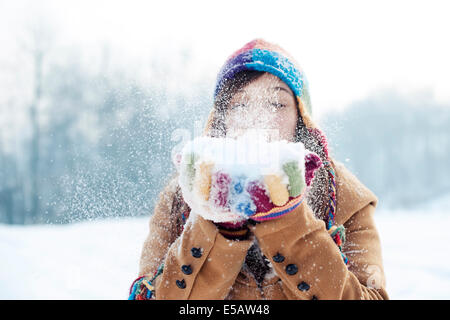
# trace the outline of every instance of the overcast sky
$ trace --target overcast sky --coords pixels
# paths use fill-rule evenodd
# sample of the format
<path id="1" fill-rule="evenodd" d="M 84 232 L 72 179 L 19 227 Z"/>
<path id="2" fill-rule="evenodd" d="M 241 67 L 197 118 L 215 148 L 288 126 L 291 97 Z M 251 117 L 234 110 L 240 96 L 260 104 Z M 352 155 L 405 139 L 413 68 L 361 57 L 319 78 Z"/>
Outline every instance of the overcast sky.
<path id="1" fill-rule="evenodd" d="M 57 31 L 57 37 L 62 44 L 83 49 L 87 53 L 107 44 L 113 53 L 123 58 L 124 64 L 147 59 L 158 50 L 190 46 L 194 62 L 193 75 L 213 79 L 226 58 L 234 51 L 250 40 L 259 37 L 279 44 L 292 54 L 302 66 L 310 82 L 312 101 L 315 115 L 319 116 L 331 108 L 341 108 L 356 100 L 386 88 L 394 88 L 413 97 L 424 90 L 431 90 L 436 100 L 450 104 L 450 48 L 448 37 L 450 26 L 449 11 L 444 1 L 267 1 L 140 1 L 74 1 L 0 0 L 0 43 L 2 50 L 0 54 L 0 66 L 6 66 L 19 38 L 22 24 L 38 18 L 51 22 Z"/>

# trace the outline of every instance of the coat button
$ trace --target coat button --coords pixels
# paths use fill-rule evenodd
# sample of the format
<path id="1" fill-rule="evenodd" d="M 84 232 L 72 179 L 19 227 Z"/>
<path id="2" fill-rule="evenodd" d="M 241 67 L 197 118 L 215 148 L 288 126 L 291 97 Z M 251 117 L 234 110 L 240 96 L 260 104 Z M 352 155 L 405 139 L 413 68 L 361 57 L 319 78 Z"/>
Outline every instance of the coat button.
<path id="1" fill-rule="evenodd" d="M 286 258 L 279 253 L 276 254 L 276 255 L 272 257 L 273 261 L 277 263 L 282 263 L 285 259 Z"/>
<path id="2" fill-rule="evenodd" d="M 183 278 L 180 282 L 180 280 L 176 280 L 176 284 L 180 289 L 184 289 L 186 288 L 186 284 L 184 279 Z"/>
<path id="3" fill-rule="evenodd" d="M 290 264 L 286 266 L 286 273 L 289 275 L 295 275 L 298 271 L 298 269 L 296 265 L 294 264 Z"/>
<path id="4" fill-rule="evenodd" d="M 181 268 L 182 272 L 187 275 L 188 275 L 192 274 L 192 269 L 190 265 L 183 265 Z"/>
<path id="5" fill-rule="evenodd" d="M 297 285 L 299 286 L 297 286 L 300 291 L 306 291 L 310 289 L 310 287 L 306 282 L 302 281 L 302 282 Z"/>
<path id="6" fill-rule="evenodd" d="M 196 258 L 200 258 L 202 255 L 201 248 L 199 248 L 193 247 L 191 250 L 191 252 L 192 256 Z"/>

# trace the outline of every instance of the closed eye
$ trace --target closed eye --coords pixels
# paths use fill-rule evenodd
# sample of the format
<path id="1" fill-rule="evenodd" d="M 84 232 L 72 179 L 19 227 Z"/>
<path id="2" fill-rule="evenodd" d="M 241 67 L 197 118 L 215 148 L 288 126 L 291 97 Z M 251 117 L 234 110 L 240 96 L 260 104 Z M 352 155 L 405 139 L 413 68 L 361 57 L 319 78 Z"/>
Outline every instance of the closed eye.
<path id="1" fill-rule="evenodd" d="M 236 104 L 232 105 L 230 109 L 233 110 L 239 108 L 246 108 L 246 105 L 241 103 L 242 104 Z"/>
<path id="2" fill-rule="evenodd" d="M 271 105 L 277 108 L 283 108 L 287 106 L 281 103 L 273 102 L 272 101 Z"/>

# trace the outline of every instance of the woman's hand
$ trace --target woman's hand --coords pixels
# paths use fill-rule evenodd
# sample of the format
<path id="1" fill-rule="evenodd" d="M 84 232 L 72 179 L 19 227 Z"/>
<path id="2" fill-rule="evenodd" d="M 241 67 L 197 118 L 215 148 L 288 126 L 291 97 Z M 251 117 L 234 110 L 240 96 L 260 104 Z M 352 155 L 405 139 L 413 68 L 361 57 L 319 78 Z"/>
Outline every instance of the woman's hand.
<path id="1" fill-rule="evenodd" d="M 180 184 L 184 198 L 193 212 L 208 220 L 218 223 L 229 223 L 241 225 L 247 220 L 262 221 L 277 218 L 295 209 L 303 200 L 314 175 L 314 171 L 322 165 L 320 158 L 314 153 L 298 153 L 304 157 L 304 162 L 297 160 L 289 154 L 287 158 L 282 158 L 276 170 L 266 172 L 262 169 L 247 166 L 251 174 L 239 167 L 239 163 L 234 166 L 217 166 L 212 157 L 204 157 L 199 153 L 192 151 L 183 155 L 179 162 L 180 176 Z M 292 144 L 280 153 L 297 152 L 297 150 L 292 151 Z"/>

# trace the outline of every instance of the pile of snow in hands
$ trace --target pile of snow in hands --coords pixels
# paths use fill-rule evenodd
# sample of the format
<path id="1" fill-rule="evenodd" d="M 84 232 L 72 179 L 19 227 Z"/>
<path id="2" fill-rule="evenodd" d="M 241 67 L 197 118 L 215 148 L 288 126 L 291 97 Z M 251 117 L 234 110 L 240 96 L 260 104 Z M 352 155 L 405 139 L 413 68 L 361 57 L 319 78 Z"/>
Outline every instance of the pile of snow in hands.
<path id="1" fill-rule="evenodd" d="M 179 184 L 184 198 L 194 214 L 198 214 L 206 219 L 218 222 L 234 222 L 244 220 L 259 212 L 264 212 L 271 207 L 284 205 L 290 198 L 299 196 L 305 188 L 305 156 L 311 152 L 307 151 L 301 142 L 289 142 L 285 140 L 267 141 L 266 137 L 249 133 L 236 138 L 223 138 L 199 137 L 188 142 L 177 157 L 176 165 L 179 172 Z"/>

